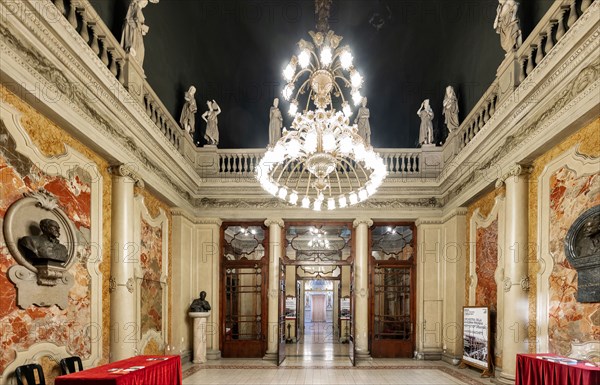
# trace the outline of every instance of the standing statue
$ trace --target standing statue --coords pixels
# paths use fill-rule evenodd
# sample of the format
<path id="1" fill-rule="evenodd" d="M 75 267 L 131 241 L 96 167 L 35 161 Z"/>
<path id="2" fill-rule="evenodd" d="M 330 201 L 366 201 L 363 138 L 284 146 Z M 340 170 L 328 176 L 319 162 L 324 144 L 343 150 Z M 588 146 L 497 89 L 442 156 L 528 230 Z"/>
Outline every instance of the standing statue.
<path id="1" fill-rule="evenodd" d="M 497 8 L 497 12 L 493 27 L 500 36 L 502 48 L 508 53 L 515 49 L 520 47 L 522 43 L 522 33 L 520 27 L 519 20 L 517 16 L 517 11 L 520 4 L 513 0 L 499 0 L 499 4 Z"/>
<path id="2" fill-rule="evenodd" d="M 443 101 L 443 109 L 442 113 L 445 117 L 445 123 L 447 127 L 449 132 L 452 132 L 458 128 L 460 124 L 458 115 L 459 111 L 458 102 L 457 97 L 454 90 L 452 86 L 446 86 L 446 92 L 445 97 Z"/>
<path id="3" fill-rule="evenodd" d="M 180 119 L 180 124 L 183 129 L 189 134 L 193 137 L 195 130 L 195 115 L 197 111 L 197 107 L 195 97 L 196 88 L 194 86 L 190 86 L 184 97 L 185 101 L 181 114 Z"/>
<path id="4" fill-rule="evenodd" d="M 371 133 L 369 120 L 370 112 L 368 108 L 366 107 L 367 103 L 367 99 L 365 96 L 362 101 L 362 106 L 358 109 L 356 118 L 355 118 L 354 122 L 358 127 L 358 133 L 364 140 L 367 145 L 371 144 L 370 143 L 370 137 Z"/>
<path id="5" fill-rule="evenodd" d="M 222 112 L 215 100 L 207 101 L 208 111 L 204 112 L 202 116 L 203 120 L 207 123 L 206 129 L 204 137 L 207 143 L 211 145 L 218 145 L 219 140 L 218 121 L 217 116 Z"/>
<path id="6" fill-rule="evenodd" d="M 125 51 L 135 58 L 141 67 L 144 60 L 145 50 L 143 38 L 148 32 L 149 28 L 145 23 L 145 18 L 143 14 L 143 9 L 148 5 L 148 1 L 158 4 L 159 0 L 131 0 L 126 16 L 122 34 L 121 44 Z"/>
<path id="7" fill-rule="evenodd" d="M 206 298 L 206 294 L 205 290 L 200 292 L 200 297 L 194 300 L 190 306 L 189 311 L 192 312 L 206 312 L 211 310 L 211 307 L 209 303 L 205 298 Z"/>
<path id="8" fill-rule="evenodd" d="M 419 137 L 419 144 L 429 144 L 433 143 L 433 123 L 434 113 L 429 103 L 429 99 L 425 99 L 416 114 L 421 118 L 420 132 Z"/>
<path id="9" fill-rule="evenodd" d="M 269 144 L 274 145 L 281 137 L 281 131 L 283 123 L 283 120 L 281 112 L 278 107 L 279 99 L 275 98 L 273 102 L 273 106 L 270 109 L 269 135 Z"/>

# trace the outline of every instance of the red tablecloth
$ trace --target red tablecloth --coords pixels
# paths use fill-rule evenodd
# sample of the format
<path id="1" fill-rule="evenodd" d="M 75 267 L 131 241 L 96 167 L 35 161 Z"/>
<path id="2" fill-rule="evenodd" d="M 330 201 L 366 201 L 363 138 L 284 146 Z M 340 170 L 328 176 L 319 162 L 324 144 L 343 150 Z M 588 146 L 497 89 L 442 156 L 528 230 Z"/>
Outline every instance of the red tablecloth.
<path id="1" fill-rule="evenodd" d="M 89 369 L 68 375 L 57 377 L 55 381 L 55 385 L 80 385 L 84 384 L 103 385 L 180 385 L 182 381 L 181 361 L 179 356 L 137 356 L 131 358 Z M 109 369 L 127 369 L 135 366 L 143 366 L 143 368 L 122 374 L 117 374 Z"/>
<path id="2" fill-rule="evenodd" d="M 554 362 L 544 359 L 538 358 L 543 356 L 550 357 L 560 357 L 553 354 L 518 354 L 516 365 L 516 381 L 514 385 L 600 385 L 600 368 L 587 366 L 582 363 L 571 365 Z"/>

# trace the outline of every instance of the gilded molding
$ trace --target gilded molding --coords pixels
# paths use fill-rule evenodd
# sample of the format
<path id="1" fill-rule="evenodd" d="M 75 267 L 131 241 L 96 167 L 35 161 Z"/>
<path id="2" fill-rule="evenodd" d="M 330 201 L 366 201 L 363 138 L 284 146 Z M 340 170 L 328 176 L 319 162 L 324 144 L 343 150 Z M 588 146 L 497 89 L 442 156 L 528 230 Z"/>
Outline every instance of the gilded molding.
<path id="1" fill-rule="evenodd" d="M 373 225 L 373 221 L 369 218 L 356 218 L 353 222 L 353 227 L 355 228 L 362 224 L 366 224 L 368 226 L 366 227 L 371 227 Z"/>
<path id="2" fill-rule="evenodd" d="M 524 175 L 528 176 L 532 172 L 533 168 L 529 165 L 515 164 L 505 173 L 496 181 L 495 187 L 498 188 L 502 187 L 506 182 L 507 179 L 511 177 L 516 177 Z"/>
<path id="3" fill-rule="evenodd" d="M 118 165 L 112 165 L 108 167 L 108 171 L 111 175 L 121 177 L 126 177 L 130 179 L 134 182 L 136 187 L 140 188 L 144 188 L 144 183 L 140 176 L 135 172 L 129 166 L 125 164 L 120 164 Z"/>
<path id="4" fill-rule="evenodd" d="M 269 227 L 272 225 L 277 225 L 281 228 L 284 228 L 284 223 L 283 219 L 279 218 L 267 218 L 264 222 L 265 226 Z"/>

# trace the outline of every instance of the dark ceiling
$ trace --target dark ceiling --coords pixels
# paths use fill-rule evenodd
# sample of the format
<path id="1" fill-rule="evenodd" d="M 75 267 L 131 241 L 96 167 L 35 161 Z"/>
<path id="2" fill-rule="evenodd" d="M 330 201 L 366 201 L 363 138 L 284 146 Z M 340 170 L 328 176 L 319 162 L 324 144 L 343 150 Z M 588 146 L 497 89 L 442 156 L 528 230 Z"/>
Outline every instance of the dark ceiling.
<path id="1" fill-rule="evenodd" d="M 149 4 L 143 12 L 150 30 L 145 39 L 146 53 L 144 67 L 149 82 L 174 117 L 178 120 L 185 90 L 191 85 L 196 85 L 198 109 L 196 121 L 202 132 L 206 127 L 200 116 L 206 109 L 206 100 L 216 99 L 223 111 L 219 118 L 220 141 L 219 148 L 264 148 L 268 141 L 268 117 L 273 98 L 280 95 L 283 87 L 282 70 L 293 54 L 297 54 L 297 40 L 310 40 L 307 31 L 315 29 L 314 0 L 162 0 L 157 4 Z M 441 105 L 446 85 L 453 85 L 458 92 L 461 120 L 490 85 L 504 56 L 499 39 L 492 27 L 498 0 L 334 0 L 329 26 L 352 48 L 356 66 L 364 76 L 363 95 L 368 97 L 371 116 L 372 144 L 377 148 L 416 147 L 420 122 L 416 113 L 423 99 L 429 98 L 435 113 L 436 136 L 440 142 L 445 134 Z M 90 0 L 101 17 L 119 39 L 129 0 Z M 522 0 L 520 11 L 521 24 L 525 37 L 547 10 L 553 0 Z M 280 107 L 284 115 L 284 125 L 288 127 L 291 121 L 287 114 L 288 105 L 284 102 Z"/>

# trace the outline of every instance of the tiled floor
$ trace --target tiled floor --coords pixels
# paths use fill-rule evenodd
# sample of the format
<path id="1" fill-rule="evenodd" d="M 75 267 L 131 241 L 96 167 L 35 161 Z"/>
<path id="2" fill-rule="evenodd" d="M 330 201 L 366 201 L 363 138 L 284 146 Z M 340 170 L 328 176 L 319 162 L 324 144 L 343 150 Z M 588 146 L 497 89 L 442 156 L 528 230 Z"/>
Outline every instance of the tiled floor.
<path id="1" fill-rule="evenodd" d="M 274 362 L 257 359 L 222 359 L 208 362 L 202 365 L 184 365 L 184 385 L 257 384 L 285 385 L 290 384 L 316 384 L 320 385 L 331 384 L 361 384 L 368 385 L 391 384 L 409 384 L 413 385 L 426 384 L 490 384 L 489 380 L 480 378 L 478 372 L 470 369 L 459 369 L 442 361 L 417 361 L 410 359 L 375 359 L 358 363 L 356 367 L 352 366 L 348 357 L 348 345 L 336 343 L 326 331 L 328 325 L 313 325 L 310 329 L 307 324 L 307 334 L 300 343 L 286 345 L 287 358 L 279 368 Z"/>

